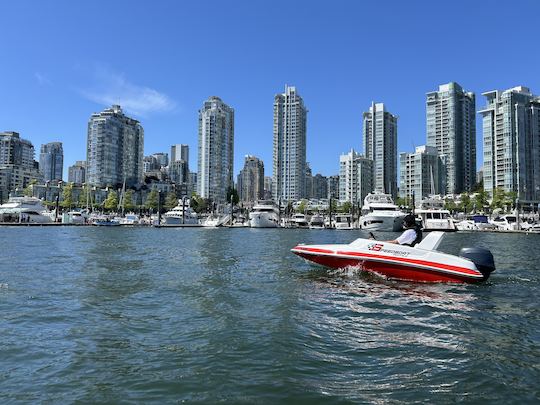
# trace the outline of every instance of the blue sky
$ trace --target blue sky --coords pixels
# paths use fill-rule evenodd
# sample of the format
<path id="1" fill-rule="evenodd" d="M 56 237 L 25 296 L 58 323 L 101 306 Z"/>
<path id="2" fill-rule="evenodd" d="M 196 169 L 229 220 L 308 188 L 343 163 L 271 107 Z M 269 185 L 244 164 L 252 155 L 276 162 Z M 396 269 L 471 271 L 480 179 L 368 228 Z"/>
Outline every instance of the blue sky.
<path id="1" fill-rule="evenodd" d="M 540 2 L 534 0 L 496 1 L 395 1 L 373 2 L 351 1 L 125 1 L 0 1 L 2 32 L 0 36 L 0 130 L 14 130 L 33 142 L 37 152 L 42 142 L 63 141 L 65 170 L 76 160 L 85 160 L 86 126 L 90 114 L 118 101 L 145 128 L 145 154 L 169 150 L 172 143 L 190 144 L 190 168 L 196 171 L 197 113 L 206 97 L 217 95 L 235 109 L 235 174 L 240 170 L 246 153 L 262 157 L 268 175 L 272 170 L 272 107 L 274 94 L 282 92 L 285 84 L 295 85 L 309 109 L 307 156 L 314 172 L 329 175 L 338 173 L 339 154 L 353 148 L 362 151 L 362 112 L 369 108 L 371 101 L 384 102 L 392 113 L 398 115 L 398 140 L 400 153 L 425 143 L 425 93 L 437 89 L 438 85 L 454 80 L 477 95 L 477 111 L 485 104 L 481 92 L 523 85 L 540 94 L 540 34 Z M 481 121 L 477 120 L 478 156 L 481 163 Z"/>

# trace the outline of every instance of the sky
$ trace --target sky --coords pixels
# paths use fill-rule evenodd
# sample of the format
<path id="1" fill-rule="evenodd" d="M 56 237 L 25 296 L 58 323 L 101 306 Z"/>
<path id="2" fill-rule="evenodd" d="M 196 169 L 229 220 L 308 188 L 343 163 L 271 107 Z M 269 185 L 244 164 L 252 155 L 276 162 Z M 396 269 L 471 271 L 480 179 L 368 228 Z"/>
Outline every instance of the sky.
<path id="1" fill-rule="evenodd" d="M 87 121 L 92 113 L 118 102 L 130 116 L 140 120 L 145 132 L 145 155 L 169 151 L 172 144 L 185 143 L 190 145 L 190 170 L 197 171 L 198 111 L 206 98 L 215 95 L 235 109 L 235 175 L 242 167 L 245 154 L 255 155 L 265 161 L 265 175 L 272 175 L 273 103 L 275 94 L 283 92 L 286 84 L 295 86 L 309 109 L 307 127 L 307 157 L 314 174 L 332 175 L 338 173 L 339 155 L 353 149 L 362 152 L 362 114 L 373 102 L 384 102 L 388 110 L 398 116 L 398 152 L 409 152 L 426 143 L 425 93 L 437 90 L 439 85 L 453 81 L 476 94 L 477 112 L 486 102 L 481 92 L 523 85 L 540 95 L 540 0 L 492 1 L 314 1 L 259 1 L 162 1 L 0 1 L 0 131 L 15 130 L 34 144 L 38 158 L 40 144 L 60 140 L 64 147 L 64 171 L 77 160 L 86 160 Z M 477 116 L 478 167 L 482 164 L 481 121 Z"/>

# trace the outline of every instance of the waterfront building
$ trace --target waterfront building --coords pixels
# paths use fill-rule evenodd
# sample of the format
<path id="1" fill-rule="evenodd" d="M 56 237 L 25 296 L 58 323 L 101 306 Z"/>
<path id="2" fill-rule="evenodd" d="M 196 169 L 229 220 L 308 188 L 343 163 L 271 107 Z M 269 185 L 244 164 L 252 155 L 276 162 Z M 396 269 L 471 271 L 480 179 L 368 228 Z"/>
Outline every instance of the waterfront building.
<path id="1" fill-rule="evenodd" d="M 264 179 L 264 194 L 263 199 L 266 200 L 272 200 L 273 198 L 272 192 L 273 188 L 273 178 L 269 176 L 265 176 Z"/>
<path id="2" fill-rule="evenodd" d="M 215 202 L 226 202 L 226 194 L 228 189 L 234 186 L 233 175 L 234 141 L 234 109 L 227 105 L 218 97 L 213 96 L 204 102 L 203 108 L 199 112 L 198 166 L 198 193 L 201 197 L 210 199 Z"/>
<path id="3" fill-rule="evenodd" d="M 395 198 L 397 194 L 397 121 L 398 117 L 387 111 L 384 103 L 372 103 L 369 111 L 363 113 L 363 126 L 364 156 L 373 161 L 373 191 L 378 191 L 390 194 Z"/>
<path id="4" fill-rule="evenodd" d="M 176 160 L 171 162 L 169 165 L 169 177 L 172 182 L 178 185 L 186 185 L 186 186 L 190 183 L 188 163 L 183 160 Z"/>
<path id="5" fill-rule="evenodd" d="M 451 82 L 439 86 L 439 90 L 427 93 L 426 109 L 427 129 L 427 146 L 436 147 L 446 167 L 446 193 L 453 194 L 458 194 L 465 191 L 471 191 L 476 181 L 476 135 L 475 112 L 475 93 L 464 91 L 459 84 Z"/>
<path id="6" fill-rule="evenodd" d="M 160 166 L 157 158 L 153 155 L 148 155 L 150 156 L 145 156 L 143 159 L 143 173 L 147 173 L 157 171 L 159 170 L 161 166 Z"/>
<path id="7" fill-rule="evenodd" d="M 189 180 L 190 190 L 196 192 L 197 192 L 198 188 L 198 181 L 197 172 L 189 172 Z"/>
<path id="8" fill-rule="evenodd" d="M 122 185 L 125 181 L 127 188 L 141 183 L 143 176 L 143 152 L 144 132 L 142 127 L 138 121 L 126 116 L 119 105 L 114 105 L 99 113 L 95 113 L 90 117 L 88 125 L 86 177 L 88 183 L 94 186 Z"/>
<path id="9" fill-rule="evenodd" d="M 86 161 L 76 161 L 74 165 L 70 166 L 68 169 L 68 182 L 76 184 L 82 184 L 86 182 Z"/>
<path id="10" fill-rule="evenodd" d="M 373 160 L 364 157 L 352 149 L 349 152 L 340 156 L 339 192 L 339 199 L 341 203 L 348 202 L 352 204 L 362 204 L 365 196 L 373 190 Z"/>
<path id="11" fill-rule="evenodd" d="M 285 92 L 275 96 L 274 101 L 273 150 L 273 196 L 275 200 L 288 201 L 296 201 L 305 197 L 306 191 L 306 126 L 307 110 L 301 97 L 297 92 L 295 87 L 285 86 Z"/>
<path id="12" fill-rule="evenodd" d="M 253 203 L 264 198 L 264 162 L 255 156 L 246 155 L 243 169 L 240 172 L 238 176 L 238 192 L 241 201 Z"/>
<path id="13" fill-rule="evenodd" d="M 42 181 L 42 177 L 38 169 L 39 165 L 34 159 L 34 148 L 31 142 L 20 137 L 19 133 L 12 131 L 0 132 L 0 189 L 1 199 L 6 200 L 11 192 L 18 188 L 21 189 L 25 187 L 33 180 Z"/>
<path id="14" fill-rule="evenodd" d="M 52 143 L 43 144 L 40 149 L 39 168 L 44 181 L 61 181 L 63 178 L 63 147 L 61 142 L 50 142 Z"/>
<path id="15" fill-rule="evenodd" d="M 484 189 L 492 196 L 495 189 L 499 188 L 507 192 L 516 192 L 520 203 L 532 203 L 536 204 L 540 202 L 540 97 L 533 95 L 527 87 L 519 86 L 503 91 L 491 91 L 482 93 L 486 98 L 486 106 L 479 112 L 482 116 L 483 128 L 483 154 L 484 158 L 483 171 Z"/>
<path id="16" fill-rule="evenodd" d="M 189 163 L 189 146 L 186 144 L 176 144 L 171 146 L 171 152 L 170 161 L 172 162 L 182 160 Z"/>
<path id="17" fill-rule="evenodd" d="M 317 199 L 326 199 L 328 196 L 328 182 L 326 177 L 320 174 L 316 174 L 312 179 L 312 198 Z"/>
<path id="18" fill-rule="evenodd" d="M 414 195 L 415 200 L 419 200 L 430 195 L 440 194 L 444 195 L 446 188 L 446 171 L 442 160 L 438 153 L 437 148 L 423 145 L 416 148 L 414 153 L 400 153 L 400 183 L 399 196 L 411 200 Z"/>
<path id="19" fill-rule="evenodd" d="M 167 153 L 159 152 L 160 153 L 155 153 L 151 155 L 156 159 L 157 165 L 158 163 L 159 168 L 168 166 L 169 162 L 169 158 Z"/>
<path id="20" fill-rule="evenodd" d="M 482 183 L 483 185 L 483 167 L 482 167 L 477 171 L 476 176 L 476 183 L 478 184 Z"/>
<path id="21" fill-rule="evenodd" d="M 330 199 L 339 199 L 339 189 L 340 191 L 339 184 L 340 176 L 338 175 L 332 175 L 334 176 L 329 176 L 327 179 L 327 198 Z"/>

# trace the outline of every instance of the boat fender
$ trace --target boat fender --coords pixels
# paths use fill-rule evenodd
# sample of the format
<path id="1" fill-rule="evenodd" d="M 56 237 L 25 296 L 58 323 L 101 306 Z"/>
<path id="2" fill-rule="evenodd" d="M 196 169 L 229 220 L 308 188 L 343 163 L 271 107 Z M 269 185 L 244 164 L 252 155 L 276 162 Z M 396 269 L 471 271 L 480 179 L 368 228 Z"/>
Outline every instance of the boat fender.
<path id="1" fill-rule="evenodd" d="M 495 266 L 494 259 L 492 253 L 488 249 L 480 247 L 471 247 L 467 248 L 462 248 L 458 256 L 466 258 L 472 261 L 480 272 L 484 275 L 484 280 L 488 278 L 491 273 L 495 270 Z"/>

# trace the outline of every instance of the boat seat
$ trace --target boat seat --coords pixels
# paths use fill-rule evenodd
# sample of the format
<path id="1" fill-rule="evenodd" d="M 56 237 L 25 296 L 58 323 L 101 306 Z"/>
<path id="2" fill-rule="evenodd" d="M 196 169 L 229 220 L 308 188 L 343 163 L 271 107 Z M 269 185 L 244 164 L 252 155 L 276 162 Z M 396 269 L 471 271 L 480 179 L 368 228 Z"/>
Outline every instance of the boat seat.
<path id="1" fill-rule="evenodd" d="M 428 233 L 424 237 L 421 242 L 416 245 L 415 248 L 417 248 L 425 250 L 436 250 L 437 248 L 440 244 L 444 235 L 444 232 L 433 231 Z"/>

